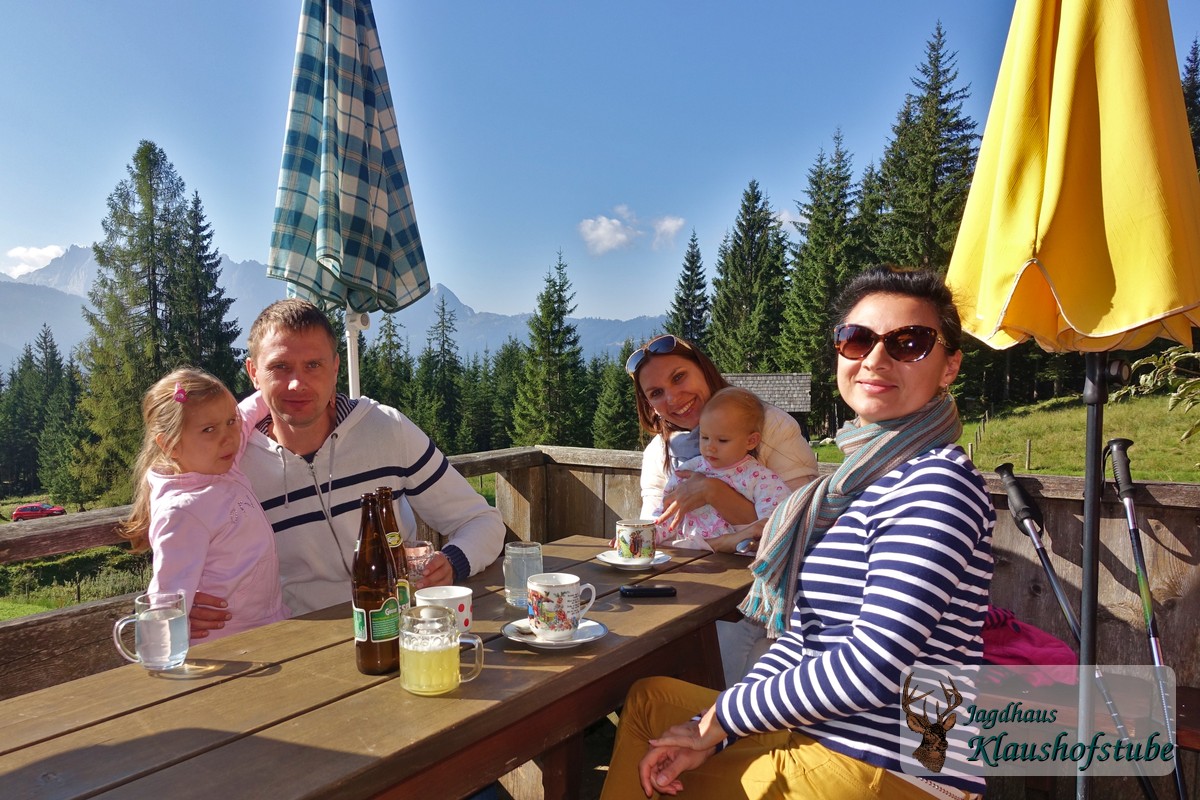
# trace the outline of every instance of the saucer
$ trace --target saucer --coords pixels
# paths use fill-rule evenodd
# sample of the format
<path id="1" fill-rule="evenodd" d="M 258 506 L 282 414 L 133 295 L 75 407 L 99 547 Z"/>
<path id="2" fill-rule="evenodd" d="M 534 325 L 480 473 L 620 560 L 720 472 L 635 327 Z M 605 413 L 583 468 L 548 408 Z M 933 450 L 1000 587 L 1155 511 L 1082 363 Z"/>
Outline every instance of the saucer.
<path id="1" fill-rule="evenodd" d="M 503 635 L 510 640 L 528 645 L 534 648 L 552 650 L 573 648 L 600 639 L 609 632 L 603 623 L 584 618 L 579 625 L 572 639 L 556 641 L 540 639 L 532 633 L 527 619 L 518 620 L 505 625 L 502 630 Z"/>
<path id="2" fill-rule="evenodd" d="M 658 551 L 649 563 L 633 563 L 629 560 L 618 555 L 616 550 L 610 550 L 599 553 L 597 559 L 604 563 L 619 569 L 634 571 L 644 570 L 667 563 L 671 560 L 671 556 L 664 552 Z"/>

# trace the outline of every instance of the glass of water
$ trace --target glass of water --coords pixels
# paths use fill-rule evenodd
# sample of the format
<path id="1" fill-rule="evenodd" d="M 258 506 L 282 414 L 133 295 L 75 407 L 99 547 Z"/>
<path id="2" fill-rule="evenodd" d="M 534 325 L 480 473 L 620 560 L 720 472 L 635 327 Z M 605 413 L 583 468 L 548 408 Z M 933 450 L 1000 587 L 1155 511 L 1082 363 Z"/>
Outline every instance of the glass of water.
<path id="1" fill-rule="evenodd" d="M 543 564 L 541 544 L 537 542 L 517 541 L 506 543 L 504 552 L 503 569 L 505 580 L 505 593 L 506 601 L 509 605 L 523 608 L 527 607 L 527 581 L 529 576 L 543 572 Z"/>
<path id="2" fill-rule="evenodd" d="M 146 669 L 155 671 L 175 668 L 181 666 L 186 658 L 189 642 L 189 631 L 186 607 L 186 593 L 180 590 L 171 592 L 149 593 L 135 597 L 135 614 L 121 618 L 114 624 L 113 639 L 121 655 L 128 660 L 142 664 Z M 122 630 L 129 624 L 135 625 L 135 648 L 132 652 L 121 638 Z"/>

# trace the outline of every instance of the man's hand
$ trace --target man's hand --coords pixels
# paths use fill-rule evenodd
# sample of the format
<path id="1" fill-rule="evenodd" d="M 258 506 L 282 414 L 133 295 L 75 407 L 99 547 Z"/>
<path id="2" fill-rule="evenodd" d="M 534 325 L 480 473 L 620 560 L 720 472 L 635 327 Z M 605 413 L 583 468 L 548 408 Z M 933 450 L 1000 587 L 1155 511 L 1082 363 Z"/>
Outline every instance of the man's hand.
<path id="1" fill-rule="evenodd" d="M 431 558 L 422 575 L 413 582 L 414 590 L 427 587 L 449 585 L 453 582 L 453 568 L 444 554 L 438 551 Z"/>
<path id="2" fill-rule="evenodd" d="M 222 609 L 227 608 L 227 603 L 224 599 L 202 592 L 196 592 L 189 614 L 190 632 L 190 637 L 194 639 L 201 639 L 207 637 L 210 631 L 224 628 L 226 622 L 232 618 L 232 614 Z"/>

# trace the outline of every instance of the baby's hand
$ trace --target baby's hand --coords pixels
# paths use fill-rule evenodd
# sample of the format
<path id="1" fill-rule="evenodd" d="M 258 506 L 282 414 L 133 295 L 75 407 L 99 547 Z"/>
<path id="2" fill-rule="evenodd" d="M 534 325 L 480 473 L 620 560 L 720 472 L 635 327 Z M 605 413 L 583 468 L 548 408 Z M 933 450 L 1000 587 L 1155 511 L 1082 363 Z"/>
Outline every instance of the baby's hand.
<path id="1" fill-rule="evenodd" d="M 730 553 L 736 552 L 736 547 L 740 542 L 750 538 L 743 532 L 739 531 L 735 531 L 730 533 L 706 540 L 706 542 L 715 552 Z"/>

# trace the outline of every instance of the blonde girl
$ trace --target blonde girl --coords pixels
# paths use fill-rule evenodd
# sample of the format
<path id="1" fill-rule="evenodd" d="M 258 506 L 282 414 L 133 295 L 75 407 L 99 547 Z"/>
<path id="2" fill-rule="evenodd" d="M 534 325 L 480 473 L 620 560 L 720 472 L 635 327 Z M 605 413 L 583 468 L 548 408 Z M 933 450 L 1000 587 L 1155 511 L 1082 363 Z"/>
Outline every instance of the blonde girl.
<path id="1" fill-rule="evenodd" d="M 147 391 L 142 403 L 144 438 L 134 471 L 135 496 L 132 510 L 120 533 L 132 542 L 135 550 L 153 549 L 153 570 L 149 592 L 185 590 L 189 609 L 197 590 L 225 598 L 234 617 L 228 625 L 215 631 L 197 631 L 191 639 L 216 638 L 289 617 L 282 600 L 274 534 L 240 465 L 248 433 L 232 394 L 218 379 L 198 369 L 180 368 L 163 377 Z"/>

